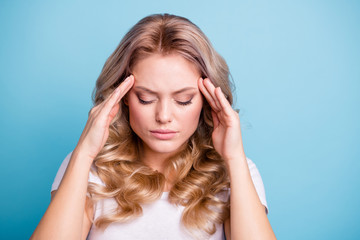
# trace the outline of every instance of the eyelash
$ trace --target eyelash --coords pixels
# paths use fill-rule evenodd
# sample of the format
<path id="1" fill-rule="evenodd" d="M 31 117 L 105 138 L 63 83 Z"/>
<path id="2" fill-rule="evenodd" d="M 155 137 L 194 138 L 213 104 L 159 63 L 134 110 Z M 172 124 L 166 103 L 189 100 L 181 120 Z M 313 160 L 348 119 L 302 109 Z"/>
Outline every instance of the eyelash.
<path id="1" fill-rule="evenodd" d="M 193 99 L 189 99 L 191 100 L 184 102 L 181 102 L 177 101 L 177 103 L 183 106 L 189 105 L 193 103 L 190 101 Z"/>
<path id="2" fill-rule="evenodd" d="M 145 101 L 139 98 L 138 98 L 140 103 L 144 105 L 146 105 L 152 103 L 152 101 Z"/>
<path id="3" fill-rule="evenodd" d="M 192 99 L 188 100 L 190 101 L 183 102 L 177 101 L 178 104 L 182 106 L 184 106 L 192 104 L 192 100 L 191 102 Z M 140 103 L 144 105 L 150 104 L 154 101 L 145 101 L 140 98 L 138 98 Z"/>

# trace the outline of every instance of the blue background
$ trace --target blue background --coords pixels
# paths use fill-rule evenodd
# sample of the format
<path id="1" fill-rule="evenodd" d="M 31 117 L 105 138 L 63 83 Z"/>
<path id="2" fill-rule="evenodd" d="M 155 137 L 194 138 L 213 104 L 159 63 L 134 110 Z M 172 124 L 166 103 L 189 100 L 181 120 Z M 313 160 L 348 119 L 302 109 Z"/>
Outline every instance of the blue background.
<path id="1" fill-rule="evenodd" d="M 28 239 L 45 212 L 50 200 L 50 187 L 60 164 L 64 158 L 75 146 L 86 122 L 88 112 L 91 107 L 91 94 L 96 80 L 106 59 L 116 47 L 124 34 L 140 19 L 150 14 L 167 12 L 187 17 L 201 28 L 212 42 L 215 48 L 227 61 L 237 87 L 235 108 L 240 108 L 244 145 L 247 156 L 255 162 L 263 178 L 270 212 L 268 216 L 278 239 L 360 239 L 359 219 L 360 209 L 359 177 L 360 163 L 360 116 L 359 112 L 360 94 L 360 1 L 314 1 L 302 0 L 292 1 L 274 0 L 234 1 L 119 1 L 0 1 L 0 76 L 1 190 L 0 239 Z"/>

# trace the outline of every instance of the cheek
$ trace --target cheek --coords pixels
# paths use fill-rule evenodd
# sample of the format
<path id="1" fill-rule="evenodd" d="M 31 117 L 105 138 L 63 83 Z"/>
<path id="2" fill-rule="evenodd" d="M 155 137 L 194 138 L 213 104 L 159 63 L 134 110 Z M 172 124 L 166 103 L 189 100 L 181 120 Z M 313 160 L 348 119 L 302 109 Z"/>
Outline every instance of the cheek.
<path id="1" fill-rule="evenodd" d="M 144 119 L 149 119 L 148 113 L 138 106 L 136 105 L 138 104 L 132 101 L 129 101 L 129 115 L 130 125 L 135 132 L 138 132 L 142 127 L 145 123 L 144 124 Z"/>
<path id="2" fill-rule="evenodd" d="M 193 108 L 185 114 L 183 114 L 183 121 L 187 123 L 195 128 L 197 128 L 198 123 L 202 108 L 202 102 L 198 104 Z"/>

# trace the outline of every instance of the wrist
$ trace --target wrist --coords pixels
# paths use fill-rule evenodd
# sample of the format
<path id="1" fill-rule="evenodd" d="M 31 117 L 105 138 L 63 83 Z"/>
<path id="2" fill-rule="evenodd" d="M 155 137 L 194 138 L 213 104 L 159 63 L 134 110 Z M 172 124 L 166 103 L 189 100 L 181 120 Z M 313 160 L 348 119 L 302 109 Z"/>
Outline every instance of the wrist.
<path id="1" fill-rule="evenodd" d="M 224 161 L 228 164 L 232 164 L 232 163 L 240 161 L 246 161 L 246 156 L 242 148 L 237 151 L 232 152 L 231 154 L 227 154 L 227 155 L 223 157 Z"/>
<path id="2" fill-rule="evenodd" d="M 81 145 L 77 145 L 74 150 L 72 154 L 72 157 L 78 159 L 82 162 L 84 163 L 88 163 L 91 166 L 92 163 L 95 158 L 95 156 L 91 156 L 86 149 L 84 149 Z"/>
<path id="3" fill-rule="evenodd" d="M 224 159 L 226 166 L 228 169 L 228 170 L 230 174 L 232 170 L 238 171 L 246 166 L 247 168 L 247 162 L 245 153 L 241 152 L 237 153 L 239 154 L 236 154 L 229 156 L 225 158 Z"/>

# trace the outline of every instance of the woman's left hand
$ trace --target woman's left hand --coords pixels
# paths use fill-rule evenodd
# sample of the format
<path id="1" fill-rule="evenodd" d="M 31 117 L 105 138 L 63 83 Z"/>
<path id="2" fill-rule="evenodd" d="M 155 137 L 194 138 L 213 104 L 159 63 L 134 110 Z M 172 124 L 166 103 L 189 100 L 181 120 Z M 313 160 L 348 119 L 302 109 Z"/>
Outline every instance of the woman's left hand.
<path id="1" fill-rule="evenodd" d="M 208 78 L 204 80 L 200 79 L 198 83 L 200 90 L 208 101 L 212 109 L 212 116 L 214 125 L 214 129 L 212 134 L 212 138 L 215 150 L 222 156 L 227 166 L 231 184 L 230 205 L 230 218 L 224 222 L 225 230 L 227 238 L 236 239 L 276 239 L 266 214 L 265 209 L 259 198 L 252 180 L 251 174 L 248 168 L 245 154 L 243 148 L 240 125 L 240 120 L 237 112 L 233 110 L 220 88 L 215 88 Z"/>
<path id="2" fill-rule="evenodd" d="M 241 134 L 240 121 L 239 116 L 237 112 L 233 110 L 230 104 L 221 90 L 220 87 L 215 88 L 215 87 L 209 79 L 204 79 L 200 78 L 198 84 L 200 90 L 212 108 L 212 112 L 211 112 L 213 120 L 214 128 L 212 135 L 213 144 L 215 149 L 229 165 L 230 160 L 241 158 L 245 159 L 245 154 L 244 152 Z"/>

